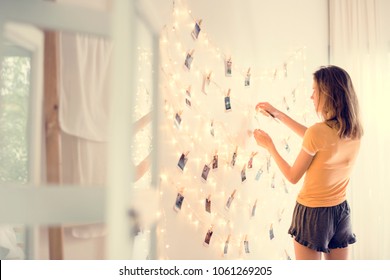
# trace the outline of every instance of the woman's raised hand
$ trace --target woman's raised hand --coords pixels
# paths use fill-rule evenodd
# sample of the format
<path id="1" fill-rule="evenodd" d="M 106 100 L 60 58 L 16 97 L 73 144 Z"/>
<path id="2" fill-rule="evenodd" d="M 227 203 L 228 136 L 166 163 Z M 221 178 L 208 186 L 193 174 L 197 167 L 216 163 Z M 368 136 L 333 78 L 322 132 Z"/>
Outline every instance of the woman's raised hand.
<path id="1" fill-rule="evenodd" d="M 258 145 L 268 150 L 269 150 L 272 148 L 274 144 L 270 136 L 265 132 L 264 131 L 259 129 L 255 129 L 253 133 L 255 139 Z"/>
<path id="2" fill-rule="evenodd" d="M 268 116 L 270 116 L 274 118 L 277 118 L 279 113 L 279 110 L 278 110 L 270 104 L 267 102 L 260 102 L 255 106 L 256 111 L 260 112 Z"/>

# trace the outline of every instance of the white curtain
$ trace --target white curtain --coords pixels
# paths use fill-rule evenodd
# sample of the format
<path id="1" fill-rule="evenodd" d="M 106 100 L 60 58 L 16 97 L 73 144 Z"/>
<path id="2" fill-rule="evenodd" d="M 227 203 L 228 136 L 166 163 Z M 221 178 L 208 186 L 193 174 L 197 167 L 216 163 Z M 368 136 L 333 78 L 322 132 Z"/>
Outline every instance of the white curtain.
<path id="1" fill-rule="evenodd" d="M 112 42 L 105 38 L 85 34 L 66 32 L 60 32 L 59 37 L 59 88 L 60 94 L 59 119 L 62 132 L 61 137 L 62 158 L 61 167 L 61 179 L 63 184 L 76 185 L 83 187 L 101 187 L 106 185 L 107 177 L 107 158 L 109 113 L 111 66 L 113 46 Z M 69 225 L 64 225 L 64 239 L 65 259 L 104 259 L 104 246 L 106 231 L 105 224 Z M 111 0 L 90 1 L 86 0 L 59 0 L 59 2 L 69 5 L 74 5 L 104 11 L 108 9 Z"/>
<path id="2" fill-rule="evenodd" d="M 74 184 L 84 187 L 94 186 L 101 187 L 106 185 L 107 169 L 108 126 L 109 118 L 110 75 L 112 51 L 112 43 L 104 39 L 82 34 L 60 33 L 59 40 L 60 49 L 59 51 L 60 77 L 59 81 L 60 95 L 59 119 L 62 132 L 61 142 L 62 152 L 62 184 Z M 77 225 L 65 226 L 64 235 L 65 259 L 72 259 L 87 258 L 94 259 L 102 259 L 104 237 L 106 233 L 105 225 L 101 224 Z M 96 251 L 86 249 L 94 242 L 93 248 L 100 248 Z M 84 242 L 75 239 L 84 239 Z"/>
<path id="3" fill-rule="evenodd" d="M 106 39 L 82 34 L 66 33 L 61 32 L 59 38 L 60 52 L 60 103 L 59 118 L 62 130 L 69 134 L 93 141 L 106 142 L 108 137 L 108 117 L 109 99 L 110 77 L 112 49 L 112 43 Z"/>
<path id="4" fill-rule="evenodd" d="M 352 178 L 349 193 L 349 200 L 351 205 L 353 226 L 358 242 L 353 246 L 352 259 L 390 259 L 390 188 L 389 184 L 390 180 L 389 162 L 390 150 L 389 146 L 390 138 L 390 112 L 389 108 L 390 94 L 389 50 L 382 32 L 385 27 L 380 14 L 384 0 L 330 0 L 330 31 L 331 63 L 344 68 L 351 76 L 360 102 L 361 114 L 365 131 L 360 152 Z"/>

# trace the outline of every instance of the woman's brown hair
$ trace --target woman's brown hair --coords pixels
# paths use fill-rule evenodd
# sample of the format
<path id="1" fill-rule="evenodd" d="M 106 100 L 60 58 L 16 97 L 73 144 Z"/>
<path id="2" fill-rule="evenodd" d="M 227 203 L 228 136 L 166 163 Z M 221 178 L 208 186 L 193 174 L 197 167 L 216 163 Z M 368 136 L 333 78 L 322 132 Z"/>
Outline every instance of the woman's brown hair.
<path id="1" fill-rule="evenodd" d="M 343 69 L 339 67 L 331 65 L 332 66 L 323 66 L 313 74 L 315 80 L 319 89 L 319 99 L 324 98 L 322 111 L 322 115 L 327 125 L 337 129 L 340 138 L 345 138 L 360 139 L 363 134 L 363 129 L 360 121 L 358 100 L 349 74 Z"/>

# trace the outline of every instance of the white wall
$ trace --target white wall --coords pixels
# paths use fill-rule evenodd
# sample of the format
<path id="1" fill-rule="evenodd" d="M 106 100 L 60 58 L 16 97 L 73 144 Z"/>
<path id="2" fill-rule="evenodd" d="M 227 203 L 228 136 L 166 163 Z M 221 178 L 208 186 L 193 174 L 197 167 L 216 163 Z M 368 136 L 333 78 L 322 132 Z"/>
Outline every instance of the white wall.
<path id="1" fill-rule="evenodd" d="M 202 32 L 206 32 L 210 42 L 209 48 L 218 48 L 222 54 L 232 57 L 235 66 L 246 67 L 251 67 L 253 75 L 258 75 L 260 70 L 277 68 L 299 48 L 306 46 L 306 70 L 304 76 L 306 88 L 301 98 L 309 100 L 311 89 L 311 75 L 319 66 L 328 64 L 328 27 L 327 0 L 313 1 L 309 0 L 299 1 L 210 1 L 202 0 L 200 1 L 187 1 L 188 8 L 195 19 L 202 19 Z M 205 248 L 201 245 L 207 230 L 208 225 L 193 226 L 189 220 L 188 214 L 193 216 L 191 219 L 209 221 L 208 217 L 200 213 L 191 214 L 189 209 L 176 214 L 172 209 L 177 190 L 180 185 L 180 174 L 170 168 L 176 164 L 179 157 L 177 147 L 185 147 L 187 143 L 171 144 L 176 135 L 166 130 L 162 132 L 164 138 L 161 144 L 161 163 L 162 173 L 168 176 L 168 181 L 162 184 L 161 204 L 163 208 L 163 214 L 160 221 L 160 228 L 163 232 L 160 236 L 160 258 L 177 259 L 217 259 L 222 257 L 219 248 Z M 207 65 L 210 69 L 218 69 L 223 70 L 217 59 L 201 60 L 199 52 L 200 46 L 193 43 L 191 37 L 179 30 L 179 39 L 183 44 L 182 49 L 170 48 L 173 57 L 181 57 L 181 52 L 196 46 L 195 50 L 194 69 L 201 70 Z M 271 95 L 283 96 L 283 92 L 273 92 L 272 87 L 266 92 L 259 92 L 264 88 L 255 84 L 250 89 L 251 95 L 241 92 L 232 92 L 238 100 L 246 106 L 254 106 L 261 99 L 273 100 Z M 288 232 L 284 231 L 279 233 L 286 236 L 283 242 L 289 242 L 281 245 L 273 243 L 266 246 L 261 244 L 251 243 L 253 253 L 248 258 L 258 259 L 267 258 L 284 258 L 279 254 L 274 254 L 270 251 L 278 247 L 288 247 L 291 255 L 291 239 L 287 238 Z M 242 119 L 236 119 L 230 115 L 225 119 L 229 126 L 239 132 Z M 164 11 L 164 15 L 170 15 L 172 7 L 172 1 L 159 1 L 160 11 Z M 224 82 L 223 76 L 215 72 L 215 81 L 224 87 L 235 87 L 234 82 Z M 198 166 L 193 165 L 188 172 L 200 178 L 199 166 L 203 167 L 204 163 L 202 159 Z M 181 74 L 180 80 L 175 83 L 182 86 L 186 83 L 195 81 L 186 74 Z M 206 111 L 215 112 L 219 110 L 214 102 Z M 211 143 L 204 140 L 204 150 L 211 149 Z M 195 195 L 202 204 L 205 193 Z M 251 197 L 250 185 L 246 185 L 247 191 L 245 196 Z M 194 95 L 200 95 L 198 84 L 194 90 Z M 166 125 L 166 119 L 162 119 L 161 126 Z M 236 254 L 230 258 L 238 258 L 243 256 Z M 189 134 L 195 129 L 190 125 Z M 263 243 L 260 236 L 257 242 Z M 191 28 L 187 26 L 179 26 L 186 29 Z M 234 227 L 240 227 L 239 221 Z M 258 225 L 263 227 L 262 220 Z M 165 97 L 164 87 L 161 88 Z M 184 4 L 186 1 L 176 1 Z M 171 23 L 168 17 L 166 23 Z M 222 112 L 219 117 L 224 118 Z M 184 184 L 191 184 L 191 180 Z M 207 192 L 207 185 L 203 190 Z M 261 210 L 267 212 L 266 207 Z M 175 93 L 179 97 L 180 92 Z M 187 199 L 192 195 L 188 194 Z M 302 78 L 300 74 L 296 76 Z M 285 224 L 283 228 L 289 225 Z M 199 214 L 198 218 L 194 217 Z"/>
<path id="2" fill-rule="evenodd" d="M 308 65 L 309 73 L 320 65 L 328 62 L 327 52 L 328 38 L 328 0 L 318 0 L 314 1 L 306 0 L 295 1 L 281 0 L 272 1 L 268 0 L 252 0 L 238 1 L 230 0 L 224 1 L 220 0 L 216 1 L 198 0 L 200 1 L 187 1 L 189 8 L 195 18 L 201 18 L 203 21 L 202 25 L 222 50 L 239 59 L 244 63 L 266 67 L 274 65 L 275 59 L 284 57 L 296 48 L 307 45 Z M 148 0 L 139 2 L 140 8 L 153 24 L 156 29 L 160 29 L 170 21 L 173 8 L 173 1 L 167 0 L 157 1 Z M 175 1 L 179 3 L 185 1 Z"/>

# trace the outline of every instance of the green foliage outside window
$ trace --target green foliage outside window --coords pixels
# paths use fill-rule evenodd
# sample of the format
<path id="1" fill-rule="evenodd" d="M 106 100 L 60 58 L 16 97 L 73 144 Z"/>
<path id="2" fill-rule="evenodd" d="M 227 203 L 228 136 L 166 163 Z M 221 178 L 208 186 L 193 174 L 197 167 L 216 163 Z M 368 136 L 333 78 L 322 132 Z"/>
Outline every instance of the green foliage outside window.
<path id="1" fill-rule="evenodd" d="M 0 78 L 0 183 L 11 182 L 26 183 L 28 179 L 28 137 L 27 128 L 29 104 L 30 72 L 30 57 L 5 57 L 1 63 Z"/>

